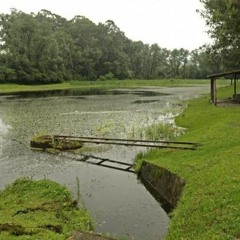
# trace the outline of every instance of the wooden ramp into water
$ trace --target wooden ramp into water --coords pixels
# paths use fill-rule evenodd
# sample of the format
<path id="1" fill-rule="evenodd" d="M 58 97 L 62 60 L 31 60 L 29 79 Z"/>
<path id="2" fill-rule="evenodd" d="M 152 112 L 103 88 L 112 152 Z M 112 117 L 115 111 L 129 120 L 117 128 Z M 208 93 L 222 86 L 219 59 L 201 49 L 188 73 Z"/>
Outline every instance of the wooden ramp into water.
<path id="1" fill-rule="evenodd" d="M 82 143 L 104 144 L 117 145 L 130 146 L 143 147 L 148 148 L 146 147 L 163 148 L 177 149 L 188 150 L 195 150 L 199 144 L 190 142 L 165 141 L 158 141 L 142 140 L 122 139 L 108 138 L 86 137 L 71 136 L 59 135 L 53 135 L 53 141 L 65 143 L 64 142 L 72 142 L 76 141 Z M 73 159 L 80 162 L 85 162 L 89 164 L 100 166 L 117 170 L 134 173 L 134 164 L 113 160 L 106 158 L 98 157 L 91 154 L 81 154 L 70 157 Z"/>
<path id="2" fill-rule="evenodd" d="M 134 173 L 134 164 L 118 161 L 100 157 L 92 155 L 93 154 L 81 154 L 77 156 L 75 156 L 77 155 L 70 157 L 76 161 L 83 162 L 90 164 L 99 166 L 109 168 L 126 172 Z"/>
<path id="3" fill-rule="evenodd" d="M 106 138 L 90 137 L 69 136 L 63 135 L 53 135 L 54 142 L 55 140 L 66 141 L 79 141 L 83 143 L 104 144 L 116 145 L 131 146 L 142 147 L 163 148 L 177 149 L 188 150 L 196 150 L 199 145 L 198 143 L 187 142 L 169 141 L 157 141 L 145 140 L 125 139 Z"/>

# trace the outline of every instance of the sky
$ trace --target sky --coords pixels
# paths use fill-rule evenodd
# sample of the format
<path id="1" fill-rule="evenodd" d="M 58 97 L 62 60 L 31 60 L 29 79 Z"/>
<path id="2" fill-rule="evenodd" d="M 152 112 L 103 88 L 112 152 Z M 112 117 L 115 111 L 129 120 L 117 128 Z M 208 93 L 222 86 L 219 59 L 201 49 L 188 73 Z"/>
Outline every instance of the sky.
<path id="1" fill-rule="evenodd" d="M 108 20 L 113 20 L 116 25 L 123 31 L 128 38 L 134 41 L 141 41 L 146 44 L 152 44 L 156 43 L 162 48 L 166 48 L 171 50 L 175 48 L 182 48 L 190 50 L 196 49 L 206 43 L 212 43 L 206 32 L 207 30 L 204 20 L 195 10 L 203 8 L 199 0 L 6 0 L 0 0 L 0 13 L 10 13 L 10 9 L 13 8 L 28 13 L 32 12 L 36 13 L 43 8 L 70 20 L 77 15 L 83 16 L 98 24 L 99 22 L 103 23 Z"/>

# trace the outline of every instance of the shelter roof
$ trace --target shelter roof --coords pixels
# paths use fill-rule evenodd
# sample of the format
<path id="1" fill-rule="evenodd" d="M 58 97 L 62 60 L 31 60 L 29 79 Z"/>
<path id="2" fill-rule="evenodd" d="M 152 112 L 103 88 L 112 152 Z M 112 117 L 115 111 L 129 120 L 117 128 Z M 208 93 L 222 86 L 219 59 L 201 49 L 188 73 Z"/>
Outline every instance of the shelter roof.
<path id="1" fill-rule="evenodd" d="M 240 69 L 238 70 L 237 70 L 226 72 L 214 74 L 207 76 L 207 78 L 211 78 L 210 79 L 222 77 L 230 75 L 235 75 L 240 74 Z"/>

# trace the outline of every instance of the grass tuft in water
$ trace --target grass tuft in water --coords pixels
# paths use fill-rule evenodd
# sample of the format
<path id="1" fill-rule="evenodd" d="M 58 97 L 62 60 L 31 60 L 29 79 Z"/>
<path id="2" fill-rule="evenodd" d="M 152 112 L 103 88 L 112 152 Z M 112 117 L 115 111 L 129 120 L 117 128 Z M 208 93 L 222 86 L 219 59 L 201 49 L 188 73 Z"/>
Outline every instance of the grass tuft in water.
<path id="1" fill-rule="evenodd" d="M 151 140 L 160 140 L 162 139 L 170 141 L 175 139 L 176 137 L 181 135 L 182 134 L 184 130 L 183 129 L 178 127 L 173 124 L 164 123 L 166 124 L 159 123 L 157 123 L 145 128 L 145 131 L 146 139 Z"/>
<path id="2" fill-rule="evenodd" d="M 134 126 L 132 129 L 131 134 L 130 134 L 133 139 L 138 139 L 153 140 L 166 140 L 170 141 L 174 140 L 177 136 L 179 136 L 184 133 L 184 129 L 176 126 L 175 124 L 167 123 L 156 123 L 149 126 L 143 127 L 139 129 L 136 129 Z"/>

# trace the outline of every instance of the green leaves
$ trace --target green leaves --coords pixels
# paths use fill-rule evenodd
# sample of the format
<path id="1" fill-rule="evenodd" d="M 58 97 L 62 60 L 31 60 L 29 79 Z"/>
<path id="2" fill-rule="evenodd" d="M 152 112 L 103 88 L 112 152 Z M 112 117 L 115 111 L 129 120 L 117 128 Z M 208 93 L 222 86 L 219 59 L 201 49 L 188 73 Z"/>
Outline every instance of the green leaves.
<path id="1" fill-rule="evenodd" d="M 209 33 L 211 37 L 215 40 L 214 47 L 216 51 L 218 51 L 221 56 L 221 62 L 223 70 L 229 70 L 239 68 L 240 46 L 239 35 L 240 37 L 240 27 L 239 29 L 240 21 L 239 17 L 240 11 L 240 7 L 239 1 L 233 0 L 201 0 L 201 1 L 206 9 L 200 13 L 205 18 L 206 22 L 209 27 Z"/>
<path id="2" fill-rule="evenodd" d="M 33 13 L 29 14 L 13 9 L 10 14 L 0 14 L 0 63 L 5 69 L 1 72 L 0 70 L 0 82 L 13 82 L 30 84 L 47 83 L 54 83 L 61 82 L 65 80 L 96 80 L 111 73 L 115 79 L 151 79 L 174 78 L 195 78 L 206 77 L 207 74 L 199 67 L 198 62 L 190 62 L 191 54 L 187 49 L 179 49 L 169 50 L 161 47 L 156 44 L 149 45 L 139 41 L 135 42 L 127 38 L 124 33 L 112 20 L 108 20 L 104 23 L 96 24 L 84 16 L 76 16 L 72 19 L 68 20 L 47 10 L 42 10 L 36 14 Z M 216 12 L 213 19 L 221 17 L 220 12 Z M 237 11 L 234 7 L 233 17 L 236 17 Z M 10 75 L 9 69 L 13 70 Z"/>

